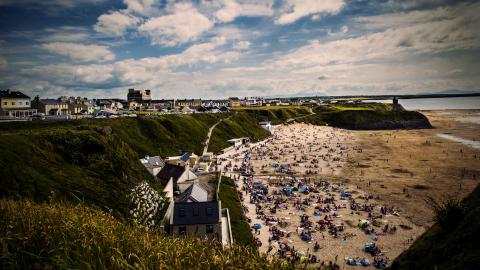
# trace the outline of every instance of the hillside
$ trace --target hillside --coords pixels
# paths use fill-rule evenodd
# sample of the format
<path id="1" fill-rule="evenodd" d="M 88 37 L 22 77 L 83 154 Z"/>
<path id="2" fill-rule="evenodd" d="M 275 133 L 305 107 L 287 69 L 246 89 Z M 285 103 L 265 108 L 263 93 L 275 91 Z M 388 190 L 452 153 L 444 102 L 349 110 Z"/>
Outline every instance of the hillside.
<path id="1" fill-rule="evenodd" d="M 289 119 L 310 114 L 310 111 L 308 107 L 300 106 L 273 106 L 271 107 L 250 107 L 236 108 L 235 111 L 243 112 L 247 113 L 258 121 L 258 122 L 263 121 L 271 121 L 274 125 L 282 123 Z"/>
<path id="2" fill-rule="evenodd" d="M 254 142 L 262 140 L 270 136 L 270 132 L 269 132 L 258 125 L 259 120 L 251 116 L 253 115 L 244 111 L 239 111 L 234 113 L 230 119 L 226 120 L 221 123 L 213 130 L 209 145 L 208 151 L 212 152 L 217 153 L 221 150 L 230 146 L 230 145 L 227 141 L 230 139 L 244 137 L 249 137 Z"/>
<path id="3" fill-rule="evenodd" d="M 392 265 L 391 269 L 423 269 L 427 270 L 432 269 L 480 269 L 480 185 L 463 201 L 464 213 L 448 218 L 448 228 L 444 225 L 436 224 L 426 231 L 422 236 L 418 238 L 410 248 L 404 252 L 396 259 Z"/>
<path id="4" fill-rule="evenodd" d="M 145 154 L 166 156 L 178 154 L 182 149 L 200 153 L 202 147 L 201 143 L 206 137 L 208 128 L 221 116 L 214 115 L 170 116 L 146 119 L 122 119 L 93 121 L 91 120 L 55 123 L 19 123 L 15 125 L 5 125 L 0 134 L 0 182 L 2 186 L 0 196 L 14 199 L 29 198 L 39 202 L 53 200 L 80 201 L 113 212 L 116 216 L 127 217 L 130 208 L 128 198 L 132 187 L 144 180 L 155 185 L 153 178 L 137 160 Z"/>
<path id="5" fill-rule="evenodd" d="M 400 129 L 431 128 L 431 125 L 426 117 L 419 112 L 402 110 L 397 112 L 393 112 L 390 104 L 369 103 L 371 104 L 356 104 L 340 105 L 318 106 L 313 109 L 314 115 L 303 118 L 301 121 L 318 125 L 328 125 L 341 128 L 360 130 L 375 130 Z"/>
<path id="6" fill-rule="evenodd" d="M 0 269 L 7 269 L 293 269 L 291 265 L 276 260 L 270 261 L 251 249 L 240 246 L 236 246 L 228 250 L 224 250 L 219 246 L 188 238 L 172 237 L 155 233 L 149 233 L 138 227 L 127 225 L 109 215 L 82 205 L 71 206 L 63 204 L 35 204 L 31 202 L 0 200 Z"/>

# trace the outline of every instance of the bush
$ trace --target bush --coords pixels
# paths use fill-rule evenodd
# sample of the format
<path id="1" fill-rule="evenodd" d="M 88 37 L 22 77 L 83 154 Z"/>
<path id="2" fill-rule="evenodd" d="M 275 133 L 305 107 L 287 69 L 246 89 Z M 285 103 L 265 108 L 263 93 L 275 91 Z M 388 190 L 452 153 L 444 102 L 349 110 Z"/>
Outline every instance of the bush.
<path id="1" fill-rule="evenodd" d="M 224 251 L 219 245 L 191 238 L 173 237 L 146 231 L 140 227 L 124 224 L 110 215 L 81 205 L 73 206 L 57 204 L 36 204 L 29 202 L 17 202 L 6 200 L 0 200 L 0 269 L 7 269 L 293 269 L 291 265 L 279 260 L 269 260 L 253 250 L 239 246 Z"/>

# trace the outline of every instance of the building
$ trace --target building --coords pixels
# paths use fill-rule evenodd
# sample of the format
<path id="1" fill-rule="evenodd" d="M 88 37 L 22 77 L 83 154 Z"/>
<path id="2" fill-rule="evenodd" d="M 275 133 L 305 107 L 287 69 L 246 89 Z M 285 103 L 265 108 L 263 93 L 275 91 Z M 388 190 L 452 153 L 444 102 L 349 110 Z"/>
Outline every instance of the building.
<path id="1" fill-rule="evenodd" d="M 31 108 L 31 102 L 30 97 L 18 91 L 12 91 L 9 89 L 4 91 L 0 91 L 0 116 L 12 117 L 17 118 L 25 118 L 33 115 L 37 113 L 37 110 Z"/>
<path id="2" fill-rule="evenodd" d="M 158 174 L 165 165 L 165 163 L 163 159 L 159 156 L 154 156 L 152 157 L 148 156 L 143 157 L 145 158 L 140 159 L 140 161 L 145 168 L 154 176 L 157 176 Z"/>
<path id="3" fill-rule="evenodd" d="M 194 167 L 195 163 L 196 164 L 198 157 L 195 153 L 189 152 L 184 152 L 179 156 L 168 157 L 165 162 L 173 165 L 184 166 Z"/>
<path id="4" fill-rule="evenodd" d="M 241 100 L 237 97 L 230 97 L 229 100 L 229 106 L 230 108 L 239 107 L 241 106 Z"/>
<path id="5" fill-rule="evenodd" d="M 194 108 L 198 108 L 202 106 L 202 100 L 200 99 L 177 99 L 175 102 L 175 106 L 181 108 L 185 107 Z"/>
<path id="6" fill-rule="evenodd" d="M 270 121 L 262 121 L 264 122 L 259 122 L 259 125 L 263 128 L 267 130 L 271 133 L 273 133 L 273 129 L 272 125 Z"/>
<path id="7" fill-rule="evenodd" d="M 129 101 L 138 101 L 136 102 L 150 101 L 151 99 L 151 90 L 145 89 L 147 90 L 136 90 L 132 88 L 128 90 L 127 99 Z"/>
<path id="8" fill-rule="evenodd" d="M 237 147 L 242 145 L 247 144 L 251 141 L 250 140 L 248 137 L 245 137 L 241 138 L 237 138 L 228 140 L 227 142 L 231 144 L 232 146 Z"/>
<path id="9" fill-rule="evenodd" d="M 36 96 L 32 103 L 32 107 L 38 110 L 38 112 L 43 113 L 46 115 L 70 115 L 69 106 L 68 108 L 68 103 L 63 101 L 59 99 L 41 99 L 37 96 Z"/>
<path id="10" fill-rule="evenodd" d="M 197 176 L 186 166 L 173 165 L 173 164 L 166 163 L 165 165 L 160 171 L 157 175 L 157 178 L 161 179 L 160 180 L 162 185 L 166 186 L 171 179 L 173 184 L 174 189 L 180 183 L 182 183 L 189 180 L 193 180 L 197 179 Z"/>

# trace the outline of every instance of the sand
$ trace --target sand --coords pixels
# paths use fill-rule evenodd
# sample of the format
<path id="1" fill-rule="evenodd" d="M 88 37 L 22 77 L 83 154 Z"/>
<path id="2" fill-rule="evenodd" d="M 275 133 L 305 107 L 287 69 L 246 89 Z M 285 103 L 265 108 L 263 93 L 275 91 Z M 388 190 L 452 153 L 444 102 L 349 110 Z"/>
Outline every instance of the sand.
<path id="1" fill-rule="evenodd" d="M 382 131 L 352 131 L 297 123 L 274 127 L 275 136 L 265 141 L 235 150 L 219 156 L 225 160 L 220 167 L 225 171 L 230 171 L 229 175 L 237 175 L 233 168 L 240 168 L 242 164 L 255 175 L 253 179 L 269 185 L 269 193 L 281 189 L 267 180 L 275 176 L 294 176 L 298 179 L 309 179 L 313 182 L 324 180 L 351 192 L 358 203 L 363 202 L 359 198 L 367 194 L 376 197 L 368 202 L 375 206 L 373 213 L 378 213 L 380 206 L 394 207 L 401 216 L 386 215 L 381 218 L 381 222 L 397 225 L 396 233 L 379 236 L 375 242 L 391 261 L 410 245 L 414 239 L 432 224 L 433 212 L 425 200 L 428 195 L 438 200 L 449 194 L 462 198 L 472 191 L 480 181 L 480 151 L 454 141 L 439 137 L 438 134 L 447 134 L 472 141 L 480 141 L 480 125 L 474 123 L 479 111 L 429 111 L 425 113 L 435 128 L 422 130 Z M 343 257 L 364 257 L 372 261 L 372 257 L 363 251 L 364 243 L 374 241 L 357 226 L 358 220 L 368 218 L 368 213 L 361 211 L 357 213 L 350 210 L 348 201 L 340 200 L 339 193 L 334 193 L 335 199 L 339 204 L 346 203 L 347 207 L 336 211 L 339 216 L 333 222 L 345 224 L 345 230 L 337 239 L 326 232 L 315 232 L 313 236 L 315 240 L 308 242 L 302 241 L 296 231 L 300 223 L 300 215 L 307 214 L 314 222 L 322 218 L 313 216 L 314 206 L 310 205 L 303 211 L 298 211 L 293 208 L 293 202 L 284 203 L 289 209 L 278 211 L 274 214 L 265 213 L 279 219 L 288 218 L 289 225 L 284 230 L 293 232 L 290 237 L 281 239 L 302 252 L 315 255 L 322 261 L 336 260 L 343 267 Z M 269 232 L 265 222 L 257 218 L 254 204 L 249 203 L 249 196 L 245 196 L 244 205 L 250 210 L 245 214 L 252 219 L 251 225 L 260 222 L 263 226 L 258 237 L 264 243 L 259 249 L 264 252 L 268 249 Z M 313 253 L 313 245 L 317 240 L 321 247 L 319 251 Z M 301 201 L 311 195 L 298 194 Z M 243 159 L 245 153 L 249 153 L 247 162 Z M 314 196 L 327 196 L 321 191 Z M 269 207 L 268 203 L 262 202 L 258 205 Z M 273 243 L 273 255 L 278 245 Z M 243 183 L 239 180 L 239 193 Z M 224 166 L 231 163 L 232 167 Z"/>

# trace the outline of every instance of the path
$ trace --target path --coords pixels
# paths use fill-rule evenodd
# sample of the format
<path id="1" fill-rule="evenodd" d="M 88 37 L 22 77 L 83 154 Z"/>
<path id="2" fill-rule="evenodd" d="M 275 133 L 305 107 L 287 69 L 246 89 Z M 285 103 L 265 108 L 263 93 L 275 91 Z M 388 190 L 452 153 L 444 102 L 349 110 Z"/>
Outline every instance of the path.
<path id="1" fill-rule="evenodd" d="M 289 123 L 296 120 L 310 116 L 315 115 L 315 112 L 313 112 L 312 108 L 309 108 L 310 112 L 310 114 L 306 115 L 304 115 L 288 119 L 284 122 Z"/>
<path id="2" fill-rule="evenodd" d="M 226 118 L 221 119 L 216 123 L 210 127 L 208 133 L 207 132 L 207 137 L 204 143 L 204 148 L 202 152 L 202 157 L 206 152 L 207 154 L 210 139 L 214 129 L 215 129 L 216 126 L 225 120 L 227 120 L 231 118 L 233 116 L 231 115 Z M 198 158 L 194 167 L 194 171 L 197 169 L 200 162 L 200 158 Z"/>

